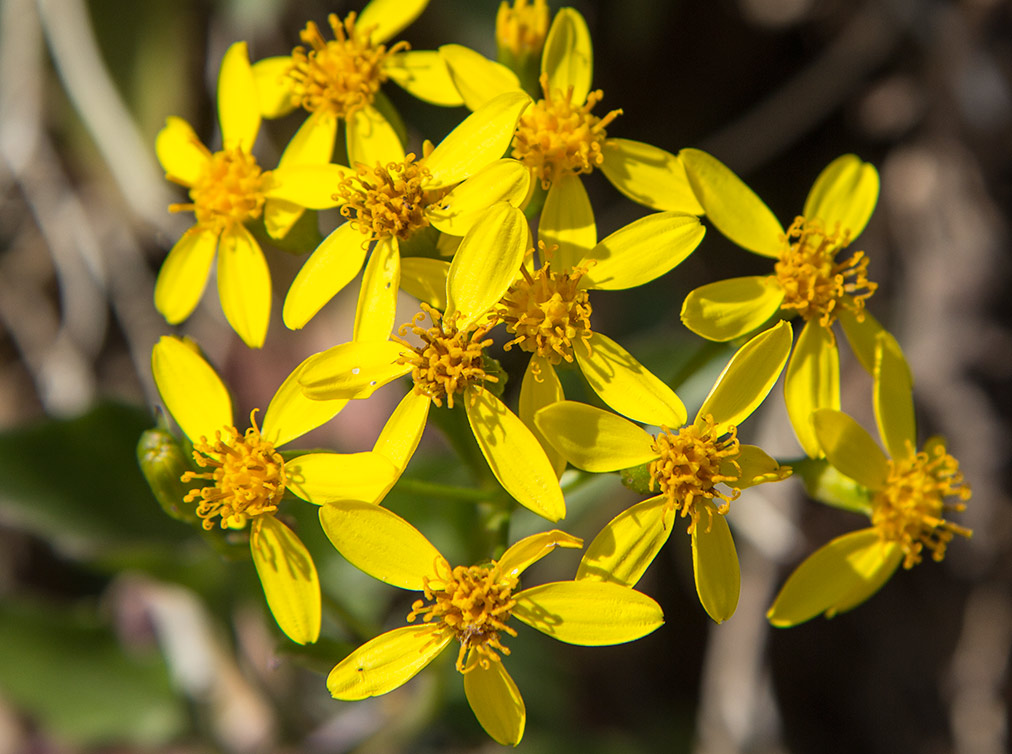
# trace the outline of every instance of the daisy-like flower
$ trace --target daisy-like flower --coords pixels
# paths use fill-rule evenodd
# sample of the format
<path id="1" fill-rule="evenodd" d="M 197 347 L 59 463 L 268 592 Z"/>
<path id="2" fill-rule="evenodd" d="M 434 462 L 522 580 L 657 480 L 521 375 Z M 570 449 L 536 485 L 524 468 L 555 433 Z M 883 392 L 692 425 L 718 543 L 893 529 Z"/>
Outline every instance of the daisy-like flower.
<path id="1" fill-rule="evenodd" d="M 943 439 L 933 436 L 917 451 L 911 374 L 897 343 L 887 332 L 877 335 L 874 375 L 874 412 L 885 453 L 866 430 L 844 412 L 820 408 L 813 416 L 814 431 L 830 465 L 868 492 L 866 512 L 872 526 L 836 538 L 809 556 L 789 577 L 766 615 L 774 626 L 785 627 L 796 625 L 823 613 L 827 618 L 856 607 L 877 592 L 901 565 L 907 570 L 920 562 L 927 553 L 935 562 L 943 560 L 948 544 L 956 535 L 970 537 L 971 531 L 945 519 L 947 513 L 963 511 L 972 493 L 959 470 L 958 461 L 947 453 Z"/>
<path id="2" fill-rule="evenodd" d="M 362 269 L 370 245 L 374 249 L 363 279 L 355 328 L 355 339 L 387 339 L 394 323 L 396 295 L 400 278 L 400 244 L 430 225 L 450 235 L 462 236 L 486 208 L 501 200 L 519 204 L 527 194 L 529 179 L 523 168 L 515 160 L 501 159 L 518 118 L 531 100 L 523 93 L 508 93 L 495 98 L 467 118 L 436 147 L 417 160 L 415 154 L 405 154 L 398 141 L 382 152 L 382 159 L 371 165 L 359 164 L 356 170 L 346 169 L 338 185 L 331 184 L 334 166 L 321 168 L 315 194 L 329 189 L 348 221 L 339 226 L 313 252 L 293 282 L 285 301 L 283 312 L 285 324 L 294 330 L 302 327 Z"/>
<path id="3" fill-rule="evenodd" d="M 702 337 L 716 341 L 728 341 L 753 332 L 778 315 L 787 319 L 797 315 L 805 320 L 785 376 L 785 399 L 792 424 L 803 450 L 813 458 L 822 454 L 809 418 L 818 408 L 840 409 L 839 353 L 832 325 L 838 319 L 853 350 L 869 373 L 873 365 L 875 336 L 882 328 L 865 309 L 865 302 L 878 286 L 867 278 L 868 259 L 862 250 L 851 254 L 843 251 L 864 230 L 877 201 L 880 180 L 874 167 L 851 154 L 835 159 L 815 180 L 802 211 L 786 232 L 768 207 L 733 172 L 708 153 L 686 148 L 679 155 L 708 218 L 729 240 L 750 251 L 776 260 L 773 275 L 734 278 L 705 285 L 690 292 L 683 303 L 681 318 L 686 327 Z"/>
<path id="4" fill-rule="evenodd" d="M 410 373 L 413 386 L 398 408 L 403 445 L 413 450 L 423 430 L 432 404 L 451 408 L 462 402 L 471 428 L 491 471 L 504 489 L 522 505 L 553 522 L 565 516 L 565 504 L 555 471 L 534 433 L 486 386 L 499 382 L 485 353 L 493 340 L 487 335 L 494 323 L 487 315 L 517 276 L 530 237 L 524 213 L 502 201 L 484 214 L 463 238 L 451 264 L 446 282 L 447 309 L 443 314 L 423 303 L 421 312 L 399 329 L 400 337 L 385 341 L 359 340 L 339 345 L 310 358 L 298 379 L 309 399 L 366 398 L 381 386 Z M 404 339 L 410 334 L 416 337 L 417 345 Z"/>
<path id="5" fill-rule="evenodd" d="M 740 571 L 733 539 L 723 515 L 744 488 L 785 478 L 791 472 L 756 446 L 739 443 L 736 427 L 761 404 L 784 368 L 791 342 L 790 323 L 783 322 L 750 340 L 736 352 L 717 380 L 692 423 L 675 430 L 658 418 L 650 422 L 661 428 L 655 436 L 622 417 L 583 403 L 564 401 L 542 408 L 534 417 L 540 431 L 572 465 L 590 472 L 614 472 L 648 464 L 649 489 L 661 493 L 626 510 L 604 527 L 585 552 L 576 579 L 601 580 L 634 587 L 669 537 L 676 517 L 688 518 L 696 588 L 702 606 L 715 621 L 723 622 L 736 610 L 740 585 Z"/>
<path id="6" fill-rule="evenodd" d="M 255 409 L 250 416 L 250 428 L 241 433 L 235 426 L 228 390 L 217 374 L 190 343 L 166 335 L 152 350 L 152 372 L 164 405 L 191 443 L 197 470 L 183 473 L 182 483 L 204 480 L 205 486 L 191 490 L 181 502 L 196 503 L 196 513 L 208 531 L 219 521 L 222 528 L 242 528 L 249 522 L 251 554 L 271 612 L 287 637 L 300 644 L 317 641 L 320 627 L 321 602 L 318 576 L 310 554 L 296 534 L 275 516 L 287 491 L 315 505 L 345 497 L 373 501 L 381 499 L 397 478 L 397 468 L 384 454 L 373 452 L 345 454 L 319 452 L 284 457 L 278 448 L 333 418 L 347 401 L 310 401 L 303 396 L 297 381 L 298 368 L 283 382 L 270 403 L 258 428 Z"/>
<path id="7" fill-rule="evenodd" d="M 575 8 L 561 8 L 555 16 L 544 45 L 539 82 L 543 96 L 519 120 L 511 154 L 525 165 L 547 191 L 537 233 L 545 243 L 563 245 L 568 241 L 588 250 L 596 243 L 595 220 L 587 193 L 579 176 L 599 168 L 616 188 L 634 201 L 657 210 L 677 210 L 699 215 L 703 211 L 686 179 L 685 171 L 678 157 L 648 144 L 607 136 L 607 128 L 622 110 L 614 110 L 600 118 L 591 112 L 604 96 L 600 90 L 592 91 L 593 51 L 587 23 Z M 456 44 L 439 48 L 467 106 L 474 109 L 498 92 L 522 90 L 517 76 L 506 67 L 489 60 L 474 51 Z"/>
<path id="8" fill-rule="evenodd" d="M 264 171 L 251 153 L 261 121 L 257 106 L 257 94 L 245 42 L 232 44 L 222 61 L 218 83 L 218 112 L 224 147 L 213 154 L 199 139 L 190 125 L 180 118 L 170 117 L 156 139 L 156 153 L 168 179 L 188 188 L 191 202 L 170 205 L 172 212 L 193 211 L 197 222 L 173 246 L 160 271 L 155 288 L 155 306 L 171 325 L 180 323 L 192 313 L 202 296 L 216 252 L 219 297 L 226 319 L 249 347 L 261 347 L 266 336 L 271 308 L 271 280 L 264 253 L 245 224 L 260 218 L 267 200 L 280 197 L 293 206 L 323 210 L 336 204 L 329 196 L 307 198 L 307 192 L 298 189 L 299 171 L 290 169 Z"/>
<path id="9" fill-rule="evenodd" d="M 505 668 L 505 657 L 511 655 L 507 640 L 518 632 L 510 624 L 514 619 L 568 644 L 599 646 L 629 642 L 649 634 L 663 623 L 662 610 L 653 599 L 631 588 L 607 582 L 561 581 L 520 589 L 518 580 L 528 567 L 558 547 L 579 548 L 583 541 L 558 530 L 528 536 L 508 548 L 500 559 L 479 565 L 454 567 L 420 532 L 395 514 L 379 506 L 349 501 L 331 503 L 320 509 L 321 524 L 337 550 L 357 568 L 390 585 L 422 593 L 407 616 L 409 625 L 386 632 L 359 647 L 333 668 L 326 683 L 335 699 L 354 701 L 385 694 L 405 684 L 455 640 L 459 643 L 456 668 L 463 676 L 466 697 L 479 723 L 494 740 L 505 745 L 517 745 L 523 736 L 526 714 L 521 693 Z"/>

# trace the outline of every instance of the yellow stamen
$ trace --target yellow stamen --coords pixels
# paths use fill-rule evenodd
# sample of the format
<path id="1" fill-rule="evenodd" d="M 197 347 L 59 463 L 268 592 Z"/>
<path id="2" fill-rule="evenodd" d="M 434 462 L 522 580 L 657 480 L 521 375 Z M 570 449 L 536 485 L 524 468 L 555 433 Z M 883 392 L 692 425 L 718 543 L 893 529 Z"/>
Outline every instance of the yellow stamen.
<path id="1" fill-rule="evenodd" d="M 180 203 L 169 205 L 172 212 L 193 211 L 198 224 L 220 230 L 234 224 L 241 224 L 259 217 L 266 198 L 264 192 L 271 173 L 262 171 L 254 157 L 240 148 L 232 148 L 213 153 L 206 162 L 189 192 L 192 203 Z"/>
<path id="2" fill-rule="evenodd" d="M 653 449 L 660 457 L 649 465 L 651 491 L 657 485 L 660 492 L 668 497 L 668 504 L 690 520 L 687 530 L 691 535 L 696 529 L 700 515 L 698 500 L 720 499 L 722 503 L 716 509 L 722 515 L 727 512 L 730 503 L 739 497 L 741 490 L 732 484 L 739 479 L 741 472 L 737 459 L 740 454 L 740 447 L 735 426 L 728 426 L 723 434 L 716 436 L 713 416 L 707 415 L 702 422 L 684 426 L 675 435 L 666 427 L 656 436 Z M 719 483 L 725 483 L 732 489 L 729 495 L 714 488 Z M 702 506 L 707 512 L 712 520 L 712 506 Z"/>
<path id="3" fill-rule="evenodd" d="M 793 309 L 807 321 L 817 317 L 822 326 L 829 327 L 835 319 L 840 306 L 852 311 L 860 322 L 864 317 L 865 301 L 877 290 L 877 284 L 867 279 L 868 258 L 863 251 L 858 251 L 842 262 L 835 262 L 836 255 L 849 245 L 849 233 L 837 231 L 830 233 L 819 221 L 808 221 L 799 215 L 782 238 L 783 245 L 780 258 L 775 267 L 775 276 L 785 295 L 781 309 Z"/>
<path id="4" fill-rule="evenodd" d="M 187 503 L 200 499 L 195 513 L 203 519 L 203 527 L 207 530 L 214 528 L 213 518 L 220 515 L 222 528 L 227 528 L 229 520 L 238 517 L 253 517 L 273 514 L 285 492 L 286 478 L 283 459 L 270 442 L 264 440 L 255 422 L 255 409 L 251 414 L 251 426 L 243 436 L 233 427 L 227 426 L 216 432 L 214 442 L 209 441 L 206 436 L 194 443 L 193 457 L 199 467 L 212 469 L 205 472 L 186 471 L 181 477 L 184 484 L 198 478 L 212 481 L 213 485 L 189 492 L 183 500 Z"/>
<path id="5" fill-rule="evenodd" d="M 903 567 L 910 568 L 920 562 L 925 548 L 931 552 L 933 560 L 942 561 L 948 544 L 957 534 L 968 538 L 972 534 L 970 530 L 945 520 L 943 516 L 947 511 L 960 512 L 965 510 L 965 501 L 971 497 L 971 491 L 959 470 L 958 461 L 946 452 L 944 445 L 938 444 L 931 451 L 911 452 L 907 458 L 889 461 L 889 473 L 883 489 L 877 490 L 873 499 L 872 523 L 878 530 L 883 540 L 900 543 L 905 554 Z M 957 498 L 953 503 L 945 499 Z"/>
<path id="6" fill-rule="evenodd" d="M 517 577 L 503 573 L 495 561 L 486 566 L 456 567 L 449 571 L 449 565 L 442 561 L 437 564 L 437 579 L 424 578 L 424 598 L 414 602 L 407 618 L 408 623 L 421 616 L 424 623 L 436 623 L 453 632 L 461 645 L 455 667 L 464 674 L 466 656 L 471 649 L 478 653 L 478 664 L 486 670 L 492 661 L 500 661 L 500 654 L 509 655 L 511 651 L 500 642 L 500 631 L 515 637 L 517 632 L 506 624 L 516 603 L 511 594 L 518 584 Z M 443 568 L 448 572 L 445 576 L 438 574 Z"/>
<path id="7" fill-rule="evenodd" d="M 532 4 L 525 0 L 515 0 L 512 8 L 503 0 L 498 9 L 496 20 L 496 34 L 497 44 L 500 49 L 507 49 L 518 59 L 534 55 L 540 55 L 543 47 L 549 24 L 549 13 L 546 0 L 534 0 Z"/>
<path id="8" fill-rule="evenodd" d="M 353 226 L 372 239 L 393 236 L 405 241 L 416 231 L 429 225 L 425 212 L 429 204 L 437 198 L 427 196 L 423 186 L 430 173 L 425 167 L 415 162 L 415 154 L 409 154 L 403 162 L 392 162 L 384 166 L 378 164 L 372 169 L 359 163 L 356 175 L 345 178 L 339 185 L 334 198 L 343 202 L 340 212 L 350 220 Z"/>
<path id="9" fill-rule="evenodd" d="M 592 115 L 591 110 L 604 96 L 600 90 L 589 93 L 584 103 L 572 103 L 573 90 L 550 92 L 547 74 L 541 74 L 540 81 L 545 96 L 525 112 L 519 120 L 513 142 L 513 157 L 528 166 L 546 189 L 557 179 L 567 173 L 589 173 L 603 162 L 602 145 L 606 137 L 606 126 L 623 111 L 615 109 L 602 118 Z"/>

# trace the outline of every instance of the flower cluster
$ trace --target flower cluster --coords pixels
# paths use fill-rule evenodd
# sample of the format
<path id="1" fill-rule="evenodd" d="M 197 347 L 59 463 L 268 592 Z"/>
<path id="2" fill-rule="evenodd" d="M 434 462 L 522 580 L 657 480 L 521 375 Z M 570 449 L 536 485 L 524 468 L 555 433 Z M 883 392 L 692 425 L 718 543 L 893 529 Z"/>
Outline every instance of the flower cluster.
<path id="1" fill-rule="evenodd" d="M 251 349 L 264 345 L 273 289 L 260 238 L 291 246 L 295 226 L 330 208 L 340 220 L 310 252 L 284 297 L 282 320 L 289 330 L 303 328 L 342 289 L 361 276 L 352 339 L 305 358 L 279 387 L 258 425 L 254 410 L 247 430 L 236 426 L 227 389 L 192 341 L 168 335 L 154 346 L 151 368 L 165 407 L 183 433 L 194 462 L 179 480 L 190 489 L 165 510 L 196 509 L 191 519 L 204 529 L 247 530 L 251 555 L 277 626 L 295 643 L 316 642 L 321 627 L 321 585 L 311 554 L 282 514 L 294 497 L 317 506 L 322 530 L 342 557 L 377 580 L 420 593 L 400 627 L 377 636 L 339 660 L 326 681 L 334 698 L 351 701 L 385 693 L 404 684 L 451 644 L 474 716 L 494 740 L 517 745 L 527 720 L 521 695 L 505 667 L 520 623 L 567 643 L 599 646 L 636 640 L 662 626 L 661 608 L 635 587 L 677 526 L 685 526 L 700 605 L 715 622 L 732 618 L 739 598 L 739 563 L 726 515 L 748 487 L 788 479 L 794 465 L 819 501 L 819 476 L 835 471 L 851 480 L 849 506 L 870 524 L 817 550 L 790 576 L 768 613 L 773 625 L 787 626 L 852 608 L 873 595 L 899 567 L 942 558 L 953 536 L 971 533 L 946 517 L 963 509 L 970 491 L 941 439 L 917 443 L 910 372 L 896 341 L 866 310 L 875 289 L 866 252 L 850 250 L 874 211 L 879 187 L 876 168 L 853 155 L 840 156 L 817 177 L 801 212 L 785 227 L 745 183 L 715 157 L 693 148 L 674 152 L 609 134 L 622 125 L 622 109 L 594 113 L 606 95 L 593 87 L 593 52 L 587 23 L 573 8 L 551 12 L 543 1 L 503 3 L 496 21 L 499 62 L 452 42 L 430 52 L 395 39 L 428 3 L 372 1 L 358 14 L 328 18 L 332 39 L 309 20 L 291 54 L 251 63 L 246 43 L 234 43 L 221 62 L 217 100 L 222 144 L 212 153 L 179 118 L 169 118 L 155 145 L 167 177 L 188 189 L 190 201 L 169 209 L 194 212 L 195 224 L 171 249 L 158 277 L 154 304 L 171 325 L 183 322 L 197 307 L 216 255 L 219 298 L 228 323 Z M 409 522 L 381 504 L 400 480 L 434 412 L 457 412 L 473 437 L 478 472 L 499 485 L 487 494 L 498 517 L 522 506 L 553 524 L 567 517 L 562 476 L 619 472 L 625 485 L 646 498 L 614 517 L 590 542 L 572 579 L 522 587 L 525 569 L 557 548 L 583 548 L 582 540 L 556 528 L 509 542 L 509 527 L 477 564 L 454 565 Z M 733 353 L 692 419 L 675 390 L 597 327 L 592 299 L 600 292 L 633 289 L 668 273 L 702 245 L 707 223 L 741 248 L 774 261 L 768 274 L 715 281 L 691 291 L 680 307 L 683 325 L 706 340 L 733 343 Z M 279 450 L 395 380 L 405 393 L 371 450 L 353 453 Z M 804 457 L 789 464 L 746 442 L 743 426 L 782 377 L 787 410 Z M 407 146 L 402 123 L 382 91 L 389 80 L 429 104 L 469 109 L 443 140 Z M 868 374 L 883 448 L 842 410 L 836 322 Z M 596 171 L 643 209 L 642 216 L 601 239 L 582 176 Z M 262 122 L 298 112 L 306 116 L 273 168 L 262 167 L 253 152 Z M 513 406 L 498 357 L 513 348 L 529 354 Z M 573 365 L 593 404 L 566 397 L 560 372 Z M 413 317 L 397 313 L 398 290 L 420 300 Z"/>

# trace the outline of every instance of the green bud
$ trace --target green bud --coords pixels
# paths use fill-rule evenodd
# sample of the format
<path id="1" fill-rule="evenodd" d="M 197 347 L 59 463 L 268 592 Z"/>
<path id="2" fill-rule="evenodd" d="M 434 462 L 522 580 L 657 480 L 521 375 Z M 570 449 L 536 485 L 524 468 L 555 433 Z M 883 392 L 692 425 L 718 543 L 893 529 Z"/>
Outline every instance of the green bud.
<path id="1" fill-rule="evenodd" d="M 173 518 L 191 524 L 199 522 L 194 506 L 182 506 L 183 499 L 193 486 L 180 481 L 184 472 L 191 469 L 191 464 L 179 441 L 166 429 L 154 428 L 143 432 L 137 446 L 137 457 L 139 465 L 156 499 L 166 513 Z"/>
<path id="2" fill-rule="evenodd" d="M 656 488 L 651 490 L 650 486 L 651 478 L 649 470 L 649 463 L 621 470 L 620 475 L 622 484 L 627 488 L 635 492 L 646 495 L 652 494 L 656 494 Z"/>

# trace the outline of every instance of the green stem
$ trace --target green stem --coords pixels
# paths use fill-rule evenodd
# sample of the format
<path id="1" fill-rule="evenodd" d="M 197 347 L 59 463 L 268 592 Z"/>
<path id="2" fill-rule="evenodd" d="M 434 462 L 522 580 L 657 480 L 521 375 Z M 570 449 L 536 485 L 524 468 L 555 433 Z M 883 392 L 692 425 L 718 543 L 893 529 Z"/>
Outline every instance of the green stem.
<path id="1" fill-rule="evenodd" d="M 473 488 L 467 488 L 402 477 L 397 484 L 398 491 L 420 496 L 428 496 L 460 501 L 477 502 L 488 500 L 490 491 Z"/>

